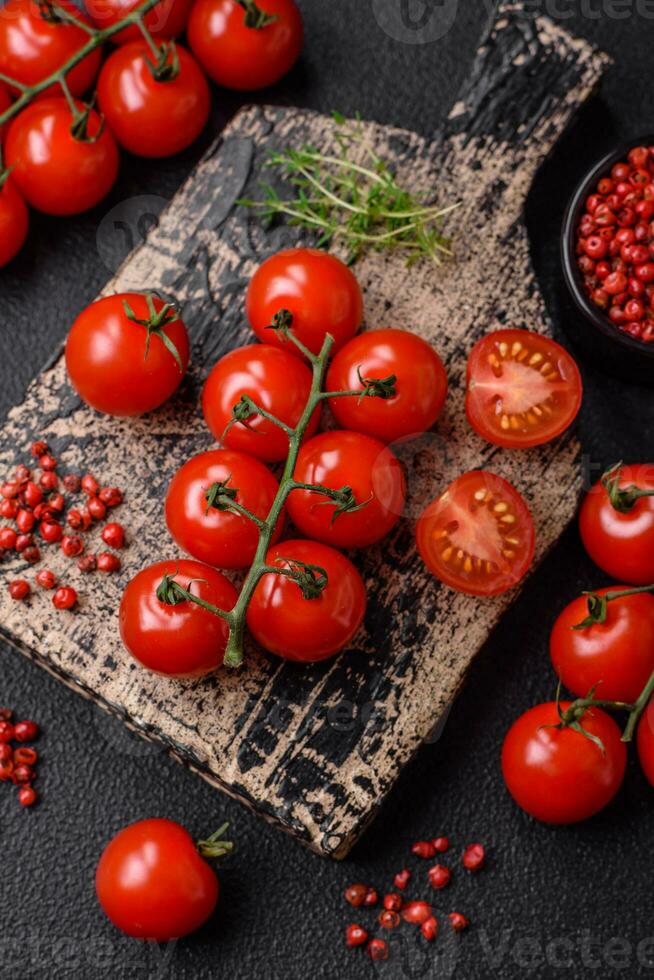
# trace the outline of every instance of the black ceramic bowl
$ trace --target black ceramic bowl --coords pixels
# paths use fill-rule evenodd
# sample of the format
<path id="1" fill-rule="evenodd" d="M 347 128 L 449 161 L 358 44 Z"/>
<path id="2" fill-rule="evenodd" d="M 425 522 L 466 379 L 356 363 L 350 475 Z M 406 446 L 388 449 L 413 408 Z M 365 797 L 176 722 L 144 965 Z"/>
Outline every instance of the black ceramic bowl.
<path id="1" fill-rule="evenodd" d="M 586 335 L 578 338 L 596 360 L 600 361 L 611 371 L 638 381 L 654 383 L 654 343 L 646 343 L 621 332 L 601 309 L 592 303 L 585 292 L 576 254 L 576 232 L 586 199 L 595 190 L 598 180 L 608 174 L 615 163 L 625 159 L 631 148 L 642 145 L 654 146 L 654 136 L 647 136 L 623 145 L 596 163 L 580 182 L 569 203 L 564 216 L 561 244 L 562 263 L 566 283 L 577 307 L 586 320 L 579 329 Z"/>

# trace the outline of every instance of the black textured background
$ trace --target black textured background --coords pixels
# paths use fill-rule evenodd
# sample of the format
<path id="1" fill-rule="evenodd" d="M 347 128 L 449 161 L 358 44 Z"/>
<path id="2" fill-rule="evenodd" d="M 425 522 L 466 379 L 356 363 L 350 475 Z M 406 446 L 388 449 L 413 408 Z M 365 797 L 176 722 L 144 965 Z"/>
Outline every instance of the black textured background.
<path id="1" fill-rule="evenodd" d="M 521 711 L 553 694 L 546 642 L 555 612 L 582 589 L 604 583 L 584 554 L 573 526 L 486 647 L 450 717 L 443 738 L 421 752 L 350 859 L 340 866 L 317 858 L 213 790 L 9 649 L 1 648 L 0 701 L 43 723 L 40 807 L 23 813 L 9 788 L 0 786 L 0 977 L 45 980 L 103 978 L 228 978 L 232 980 L 356 980 L 377 974 L 396 980 L 453 976 L 462 980 L 654 976 L 654 935 L 651 832 L 654 798 L 633 760 L 618 801 L 582 827 L 554 830 L 534 824 L 506 798 L 499 771 L 499 748 L 504 731 Z M 413 45 L 391 38 L 379 26 L 373 10 L 400 0 L 300 0 L 308 34 L 302 64 L 266 99 L 280 103 L 341 110 L 431 133 L 444 117 L 468 68 L 492 0 L 460 0 L 452 30 L 430 44 Z M 34 219 L 27 249 L 0 277 L 0 411 L 7 411 L 65 333 L 75 315 L 110 276 L 96 248 L 97 225 L 115 204 L 145 193 L 170 199 L 209 141 L 241 103 L 235 96 L 215 90 L 211 131 L 187 154 L 158 164 L 124 158 L 121 178 L 110 199 L 95 212 L 74 220 Z M 654 37 L 654 4 L 644 0 L 551 0 L 528 5 L 547 10 L 569 29 L 599 44 L 616 59 L 598 98 L 591 100 L 538 177 L 527 208 L 534 260 L 557 327 L 574 332 L 579 321 L 561 290 L 557 234 L 566 199 L 584 168 L 616 142 L 652 130 L 651 47 Z M 231 820 L 239 851 L 222 870 L 223 895 L 216 918 L 192 938 L 165 948 L 128 942 L 105 922 L 95 903 L 92 879 L 102 845 L 122 825 L 145 816 L 165 816 L 182 821 L 195 835 L 209 832 L 223 817 Z M 342 929 L 351 918 L 340 897 L 346 883 L 365 879 L 383 890 L 406 861 L 412 840 L 447 832 L 457 846 L 478 839 L 490 845 L 489 869 L 474 880 L 461 876 L 436 904 L 442 914 L 458 907 L 476 926 L 454 944 L 448 934 L 431 949 L 411 945 L 408 926 L 391 936 L 403 946 L 380 968 L 343 946 Z M 587 394 L 580 427 L 587 459 L 596 466 L 622 458 L 635 462 L 651 456 L 654 409 L 652 391 L 612 380 L 583 361 Z M 441 17 L 443 2 L 424 0 Z M 426 866 L 409 861 L 416 874 Z"/>

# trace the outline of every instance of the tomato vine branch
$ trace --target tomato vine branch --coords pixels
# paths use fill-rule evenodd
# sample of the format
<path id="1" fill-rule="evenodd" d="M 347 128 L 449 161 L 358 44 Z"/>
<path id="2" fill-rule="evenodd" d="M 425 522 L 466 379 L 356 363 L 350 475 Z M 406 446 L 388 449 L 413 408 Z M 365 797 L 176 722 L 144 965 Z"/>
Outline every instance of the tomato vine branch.
<path id="1" fill-rule="evenodd" d="M 105 42 L 125 28 L 137 24 L 143 32 L 148 30 L 142 23 L 144 15 L 154 8 L 160 0 L 144 0 L 140 5 L 110 26 L 102 29 L 97 29 L 83 22 L 74 15 L 52 3 L 42 4 L 58 17 L 74 23 L 89 35 L 89 40 L 84 44 L 57 70 L 33 85 L 27 86 L 8 76 L 0 74 L 0 80 L 19 92 L 18 98 L 0 116 L 0 127 L 16 116 L 37 96 L 53 86 L 58 86 L 66 90 L 66 77 L 75 66 L 96 49 L 102 46 Z"/>
<path id="2" fill-rule="evenodd" d="M 337 489 L 295 481 L 294 475 L 301 443 L 316 409 L 325 395 L 322 389 L 333 340 L 328 334 L 319 354 L 315 355 L 306 349 L 293 334 L 289 332 L 288 337 L 305 355 L 311 364 L 312 374 L 311 388 L 302 414 L 294 429 L 264 411 L 250 396 L 242 396 L 235 409 L 243 405 L 242 418 L 235 417 L 229 424 L 248 424 L 248 419 L 255 415 L 263 416 L 281 428 L 288 436 L 289 450 L 277 493 L 264 522 L 236 502 L 237 488 L 229 486 L 229 479 L 205 489 L 206 506 L 232 511 L 253 521 L 259 530 L 258 544 L 252 564 L 245 577 L 236 603 L 231 611 L 224 611 L 202 599 L 176 581 L 175 575 L 165 575 L 157 590 L 158 601 L 173 605 L 181 601 L 190 601 L 221 617 L 229 625 L 229 635 L 223 663 L 230 668 L 242 665 L 246 613 L 253 594 L 261 578 L 266 574 L 282 575 L 295 581 L 306 600 L 318 599 L 327 584 L 327 574 L 321 566 L 308 565 L 295 559 L 286 559 L 286 565 L 268 565 L 266 558 L 274 533 L 290 493 L 294 490 L 304 490 L 328 497 L 325 503 L 335 506 L 333 521 L 343 514 L 362 509 L 369 501 L 357 501 L 348 485 Z M 375 385 L 369 384 L 364 391 L 352 393 L 365 397 L 382 397 Z M 281 555 L 277 561 L 285 561 Z"/>

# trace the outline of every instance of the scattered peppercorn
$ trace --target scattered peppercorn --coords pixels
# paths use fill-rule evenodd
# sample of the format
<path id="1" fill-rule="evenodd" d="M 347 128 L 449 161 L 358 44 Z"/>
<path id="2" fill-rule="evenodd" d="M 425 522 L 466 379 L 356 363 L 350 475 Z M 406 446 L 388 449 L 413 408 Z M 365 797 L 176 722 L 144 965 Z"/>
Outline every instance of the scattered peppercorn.
<path id="1" fill-rule="evenodd" d="M 89 553 L 80 557 L 77 563 L 77 566 L 80 572 L 85 573 L 89 573 L 95 570 L 97 566 L 97 559 L 95 555 Z"/>
<path id="2" fill-rule="evenodd" d="M 17 601 L 23 601 L 30 593 L 30 588 L 29 584 L 26 580 L 18 579 L 9 583 L 8 590 L 11 598 Z"/>
<path id="3" fill-rule="evenodd" d="M 466 869 L 474 872 L 483 867 L 485 860 L 485 848 L 480 844 L 473 844 L 466 847 L 462 857 L 462 863 Z"/>
<path id="4" fill-rule="evenodd" d="M 84 542 L 80 536 L 76 535 L 64 535 L 61 540 L 61 549 L 66 557 L 77 557 L 84 551 Z"/>
<path id="5" fill-rule="evenodd" d="M 25 807 L 33 806 L 37 799 L 37 795 L 34 789 L 30 785 L 21 786 L 18 793 L 18 800 L 21 805 Z"/>
<path id="6" fill-rule="evenodd" d="M 401 914 L 403 920 L 409 923 L 420 925 L 428 919 L 432 914 L 432 909 L 429 903 L 418 900 L 407 902 L 403 908 Z"/>
<path id="7" fill-rule="evenodd" d="M 85 474 L 81 480 L 81 488 L 84 493 L 89 496 L 96 495 L 100 488 L 99 484 L 95 478 L 89 474 Z"/>
<path id="8" fill-rule="evenodd" d="M 101 536 L 104 542 L 110 547 L 114 549 L 123 549 L 125 541 L 125 533 L 123 527 L 117 523 L 113 522 L 108 524 L 103 528 Z"/>
<path id="9" fill-rule="evenodd" d="M 397 873 L 394 878 L 394 883 L 395 887 L 403 891 L 405 890 L 411 877 L 411 872 L 406 868 Z"/>
<path id="10" fill-rule="evenodd" d="M 400 923 L 400 915 L 395 911 L 385 909 L 380 912 L 378 919 L 380 927 L 387 929 L 392 929 L 397 927 Z"/>
<path id="11" fill-rule="evenodd" d="M 429 881 L 432 887 L 437 890 L 443 889 L 450 883 L 451 877 L 451 873 L 450 869 L 443 865 L 437 864 L 430 869 L 428 873 Z"/>
<path id="12" fill-rule="evenodd" d="M 369 888 L 363 884 L 356 884 L 348 887 L 345 892 L 344 895 L 345 900 L 353 907 L 359 907 L 363 905 Z"/>
<path id="13" fill-rule="evenodd" d="M 346 927 L 346 945 L 349 947 L 355 947 L 360 946 L 366 943 L 368 939 L 368 932 L 358 924 L 351 924 Z"/>
<path id="14" fill-rule="evenodd" d="M 119 557 L 108 552 L 103 552 L 97 555 L 97 566 L 98 570 L 107 573 L 112 573 L 118 571 L 121 567 L 121 562 Z"/>
<path id="15" fill-rule="evenodd" d="M 56 576 L 50 569 L 43 569 L 36 574 L 36 583 L 42 588 L 48 590 L 54 588 L 56 581 Z"/>
<path id="16" fill-rule="evenodd" d="M 433 843 L 428 841 L 419 841 L 412 846 L 411 850 L 414 855 L 424 859 L 430 859 L 434 857 L 436 852 Z"/>
<path id="17" fill-rule="evenodd" d="M 373 939 L 368 943 L 367 950 L 368 954 L 373 961 L 384 961 L 388 959 L 389 954 L 388 947 L 385 941 L 377 939 Z"/>
<path id="18" fill-rule="evenodd" d="M 462 931 L 469 927 L 470 923 L 466 917 L 459 913 L 456 912 L 448 914 L 448 918 L 454 931 Z"/>
<path id="19" fill-rule="evenodd" d="M 65 610 L 71 609 L 77 602 L 77 592 L 72 587 L 64 586 L 60 586 L 56 591 L 52 599 L 53 605 L 58 609 Z"/>
<path id="20" fill-rule="evenodd" d="M 434 941 L 438 932 L 438 920 L 432 915 L 421 924 L 421 932 L 423 936 L 427 941 L 432 942 Z"/>
<path id="21" fill-rule="evenodd" d="M 384 895 L 383 904 L 384 909 L 397 912 L 402 908 L 403 901 L 401 896 L 396 893 L 391 893 Z"/>
<path id="22" fill-rule="evenodd" d="M 37 724 L 31 720 L 22 720 L 17 722 L 14 728 L 14 739 L 19 742 L 30 742 L 36 740 L 39 734 L 39 729 Z"/>

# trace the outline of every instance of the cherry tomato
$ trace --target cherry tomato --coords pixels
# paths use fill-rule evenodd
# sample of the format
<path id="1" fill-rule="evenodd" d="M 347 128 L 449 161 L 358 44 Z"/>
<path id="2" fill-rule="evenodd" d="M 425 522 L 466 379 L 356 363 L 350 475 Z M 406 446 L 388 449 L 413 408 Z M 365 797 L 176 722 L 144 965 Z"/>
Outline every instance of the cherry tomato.
<path id="1" fill-rule="evenodd" d="M 654 670 L 654 595 L 638 594 L 610 600 L 607 604 L 606 621 L 580 629 L 575 629 L 588 615 L 587 596 L 578 597 L 564 609 L 555 622 L 550 639 L 550 653 L 554 668 L 565 687 L 579 697 L 586 697 L 592 688 L 596 686 L 596 697 L 605 700 L 636 702 Z M 601 596 L 611 592 L 621 591 L 626 587 L 617 585 L 595 591 Z"/>
<path id="2" fill-rule="evenodd" d="M 469 423 L 480 436 L 493 444 L 511 448 L 533 447 L 550 441 L 567 429 L 578 414 L 582 397 L 582 382 L 576 363 L 567 351 L 551 339 L 525 330 L 500 330 L 487 335 L 476 343 L 468 357 L 466 410 Z"/>
<path id="3" fill-rule="evenodd" d="M 303 28 L 301 16 L 294 0 L 252 0 L 253 14 L 247 12 L 245 3 L 234 0 L 197 0 L 192 9 L 188 27 L 188 39 L 191 48 L 210 78 L 218 84 L 235 90 L 250 91 L 271 86 L 289 72 L 300 55 L 303 38 Z M 251 17 L 256 18 L 260 12 L 274 18 L 260 26 L 251 25 Z"/>
<path id="4" fill-rule="evenodd" d="M 326 495 L 305 490 L 293 490 L 288 498 L 288 512 L 294 524 L 306 536 L 340 548 L 363 547 L 383 538 L 398 521 L 403 511 L 406 489 L 403 471 L 395 455 L 382 442 L 356 432 L 333 430 L 315 436 L 304 444 L 300 451 L 293 478 L 300 483 L 318 484 L 334 490 L 349 488 L 356 506 L 366 504 L 360 509 L 338 514 L 341 503 L 332 501 Z"/>
<path id="5" fill-rule="evenodd" d="M 447 392 L 447 379 L 443 363 L 431 345 L 415 334 L 395 329 L 383 329 L 363 333 L 348 342 L 337 354 L 328 370 L 326 388 L 330 391 L 361 390 L 364 386 L 359 379 L 385 379 L 395 375 L 395 395 L 389 398 L 352 396 L 330 399 L 330 407 L 339 425 L 365 433 L 386 442 L 403 439 L 426 431 L 435 423 L 443 407 Z"/>
<path id="6" fill-rule="evenodd" d="M 80 213 L 96 205 L 108 194 L 118 174 L 119 154 L 114 138 L 106 127 L 102 129 L 101 117 L 94 111 L 90 110 L 87 130 L 88 140 L 76 139 L 70 130 L 74 119 L 65 98 L 53 97 L 32 102 L 11 122 L 6 140 L 6 164 L 12 168 L 12 179 L 30 205 L 47 214 L 62 216 Z"/>
<path id="7" fill-rule="evenodd" d="M 144 22 L 150 33 L 155 39 L 168 40 L 178 36 L 185 30 L 193 0 L 161 0 L 144 16 Z M 86 10 L 97 28 L 105 29 L 115 24 L 142 3 L 142 0 L 85 0 Z M 137 26 L 131 26 L 120 31 L 111 37 L 112 43 L 121 44 L 142 39 L 143 35 Z"/>
<path id="8" fill-rule="evenodd" d="M 615 509 L 606 488 L 600 480 L 587 494 L 582 505 L 579 524 L 582 541 L 587 552 L 593 561 L 610 576 L 633 585 L 642 585 L 654 583 L 654 496 L 644 496 L 638 499 L 630 509 L 623 511 Z M 645 490 L 654 490 L 654 465 L 647 464 L 621 467 L 618 482 L 619 487 L 623 490 L 632 486 Z"/>
<path id="9" fill-rule="evenodd" d="M 196 561 L 182 560 L 158 562 L 145 568 L 130 581 L 125 589 L 120 606 L 119 618 L 122 641 L 129 652 L 141 665 L 154 672 L 173 677 L 203 676 L 221 666 L 228 638 L 228 626 L 222 618 L 189 600 L 170 605 L 159 600 L 156 593 L 165 575 L 172 576 L 184 589 L 228 613 L 237 601 L 236 590 L 224 575 L 215 569 Z"/>
<path id="10" fill-rule="evenodd" d="M 516 489 L 505 480 L 487 471 L 472 471 L 457 478 L 442 495 L 430 504 L 419 519 L 416 531 L 418 547 L 423 560 L 431 572 L 443 582 L 458 591 L 473 595 L 488 596 L 500 594 L 515 586 L 525 575 L 532 562 L 535 543 L 534 525 L 527 505 Z"/>
<path id="11" fill-rule="evenodd" d="M 553 824 L 568 824 L 587 819 L 605 807 L 615 795 L 624 777 L 627 755 L 619 727 L 611 717 L 599 708 L 588 709 L 581 719 L 582 728 L 601 740 L 604 749 L 579 732 L 569 728 L 557 729 L 559 718 L 556 701 L 538 705 L 525 713 L 515 722 L 505 738 L 502 754 L 503 775 L 508 790 L 518 805 L 536 819 Z M 560 706 L 564 712 L 570 707 L 570 702 L 562 702 Z"/>
<path id="12" fill-rule="evenodd" d="M 646 777 L 650 785 L 654 786 L 654 697 L 649 703 L 642 716 L 638 725 L 637 734 L 637 750 L 641 766 Z"/>
<path id="13" fill-rule="evenodd" d="M 164 819 L 147 819 L 127 826 L 115 835 L 104 850 L 97 868 L 95 882 L 97 897 L 104 912 L 114 925 L 128 935 L 137 938 L 164 942 L 185 936 L 199 928 L 213 913 L 219 897 L 219 884 L 215 872 L 201 856 L 190 834 L 177 823 Z"/>
<path id="14" fill-rule="evenodd" d="M 130 319 L 124 305 L 125 301 L 137 319 L 147 320 L 151 317 L 146 296 L 137 292 L 108 296 L 94 302 L 79 315 L 69 333 L 66 345 L 66 364 L 70 381 L 82 399 L 98 411 L 115 416 L 136 416 L 157 408 L 171 396 L 181 381 L 189 361 L 189 343 L 185 325 L 181 319 L 171 319 L 160 328 L 177 351 L 182 367 L 156 331 L 151 331 L 148 344 L 148 328 Z M 166 304 L 159 297 L 151 297 L 154 308 L 159 315 Z"/>
<path id="15" fill-rule="evenodd" d="M 162 75 L 159 81 L 155 75 L 154 59 L 147 44 L 143 40 L 128 43 L 116 49 L 109 57 L 102 68 L 98 84 L 99 106 L 118 143 L 130 152 L 142 157 L 155 158 L 170 156 L 188 147 L 198 136 L 206 124 L 210 109 L 210 94 L 207 82 L 194 58 L 178 44 L 174 47 L 180 68 L 174 77 L 167 79 Z M 175 56 L 168 52 L 163 70 L 174 70 Z"/>
<path id="16" fill-rule="evenodd" d="M 254 344 L 235 349 L 220 359 L 209 374 L 203 391 L 202 404 L 205 420 L 212 433 L 229 448 L 250 454 L 266 462 L 275 462 L 286 458 L 289 450 L 288 437 L 276 424 L 257 414 L 233 425 L 223 440 L 225 429 L 233 418 L 233 409 L 243 395 L 249 396 L 259 406 L 289 426 L 295 427 L 299 421 L 309 397 L 311 386 L 311 372 L 304 362 L 290 352 L 266 344 Z M 318 405 L 306 430 L 306 437 L 310 437 L 318 428 L 322 409 Z"/>
<path id="17" fill-rule="evenodd" d="M 298 350 L 283 333 L 269 328 L 278 312 L 287 311 L 292 315 L 291 331 L 314 355 L 319 353 L 326 335 L 330 334 L 334 339 L 333 354 L 355 335 L 361 323 L 363 314 L 363 299 L 359 285 L 350 269 L 336 257 L 318 249 L 294 248 L 278 252 L 263 262 L 250 281 L 246 296 L 246 313 L 253 330 L 260 340 L 294 353 Z"/>
<path id="18" fill-rule="evenodd" d="M 29 220 L 28 210 L 22 197 L 15 187 L 11 177 L 7 177 L 0 187 L 0 267 L 6 265 L 20 250 L 27 236 Z"/>
<path id="19" fill-rule="evenodd" d="M 272 573 L 264 575 L 257 586 L 247 611 L 247 625 L 254 638 L 267 650 L 287 660 L 309 662 L 324 660 L 342 650 L 355 635 L 363 619 L 366 603 L 365 587 L 360 575 L 348 558 L 327 545 L 307 540 L 286 540 L 270 548 L 266 557 L 267 564 L 293 570 L 296 561 L 318 566 L 327 574 L 328 583 L 318 598 L 305 598 L 298 583 L 285 576 Z"/>
<path id="20" fill-rule="evenodd" d="M 42 81 L 56 71 L 87 43 L 89 36 L 84 29 L 61 19 L 53 20 L 45 15 L 44 10 L 36 0 L 8 0 L 0 9 L 0 72 L 26 86 L 32 86 Z M 86 55 L 67 75 L 66 80 L 72 94 L 79 97 L 90 89 L 97 75 L 101 61 L 101 52 L 99 48 Z M 71 0 L 57 0 L 57 6 L 73 14 L 80 21 L 90 25 L 89 20 Z M 48 96 L 62 92 L 58 85 L 51 85 L 45 91 Z"/>
<path id="21" fill-rule="evenodd" d="M 265 520 L 278 490 L 278 483 L 268 469 L 258 460 L 240 453 L 228 450 L 217 450 L 198 454 L 182 466 L 173 478 L 169 487 L 165 507 L 166 520 L 170 533 L 179 546 L 194 557 L 211 565 L 232 569 L 247 567 L 252 563 L 260 535 L 255 524 L 246 517 L 209 505 L 211 488 L 224 483 L 227 489 L 238 490 L 234 500 L 261 520 Z M 281 518 L 275 530 L 274 541 L 280 536 L 284 522 Z"/>

